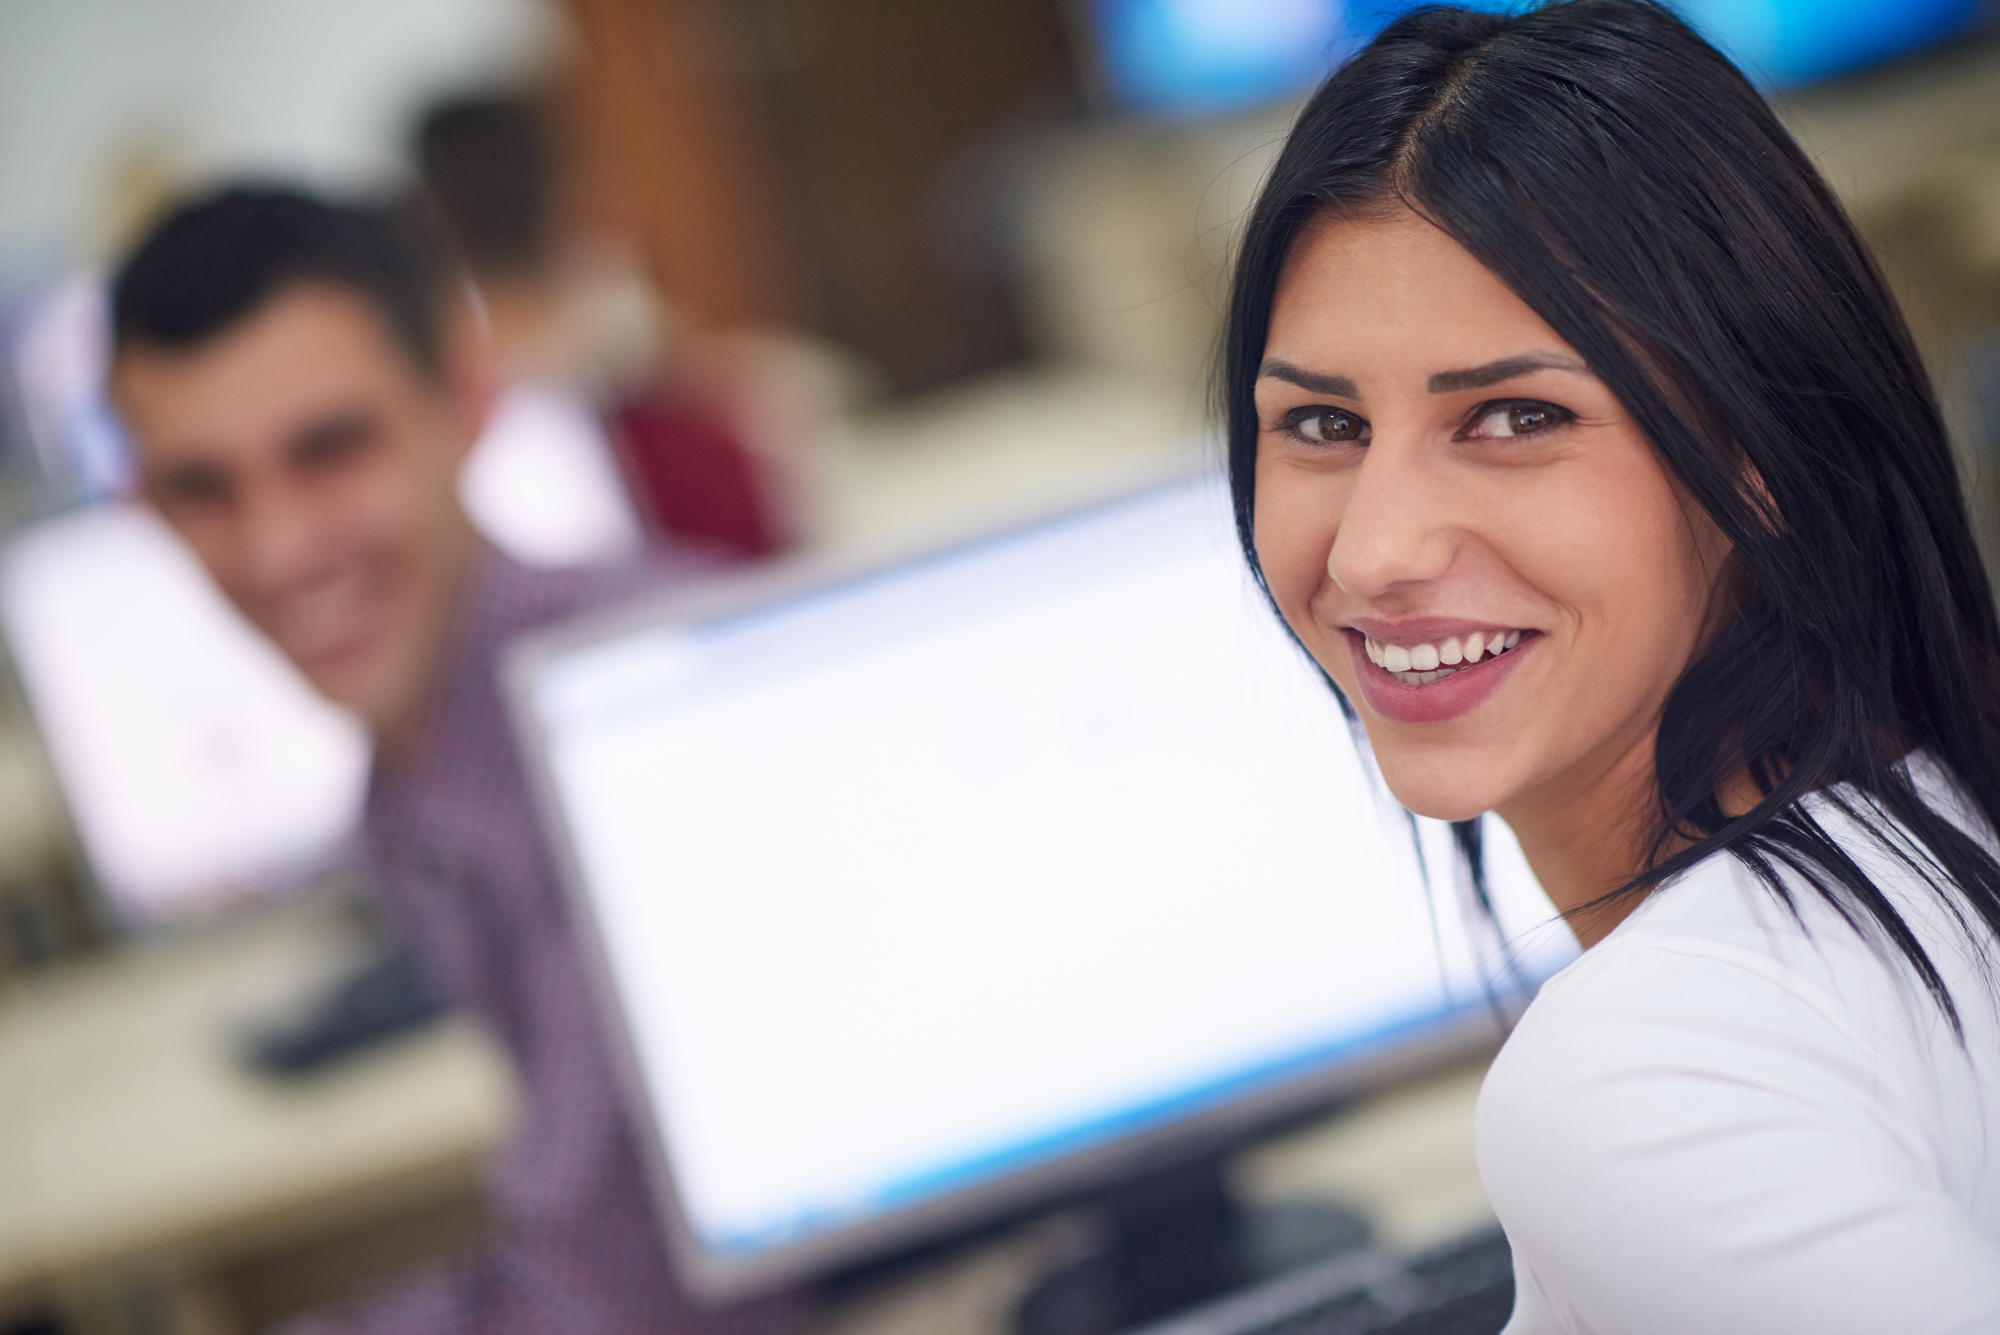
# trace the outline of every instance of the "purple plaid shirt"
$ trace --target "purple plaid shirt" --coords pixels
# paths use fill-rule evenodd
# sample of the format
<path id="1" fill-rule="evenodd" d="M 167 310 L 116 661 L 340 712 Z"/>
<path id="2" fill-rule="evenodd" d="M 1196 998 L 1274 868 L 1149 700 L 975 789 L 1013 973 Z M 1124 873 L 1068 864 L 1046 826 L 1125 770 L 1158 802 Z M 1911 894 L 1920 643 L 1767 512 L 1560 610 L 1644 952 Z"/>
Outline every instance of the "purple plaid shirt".
<path id="1" fill-rule="evenodd" d="M 474 577 L 474 595 L 420 754 L 408 767 L 374 776 L 366 828 L 385 909 L 422 952 L 439 983 L 500 1039 L 518 1067 L 525 1093 L 522 1123 L 491 1179 L 501 1233 L 486 1249 L 404 1280 L 353 1308 L 298 1324 L 294 1335 L 612 1335 L 634 1332 L 747 1335 L 800 1327 L 796 1301 L 767 1302 L 721 1314 L 702 1313 L 677 1291 L 644 1187 L 633 1132 L 614 1087 L 605 1036 L 503 712 L 495 665 L 503 646 L 526 629 L 658 588 L 676 572 L 662 564 L 619 571 L 532 572 L 488 551 Z"/>

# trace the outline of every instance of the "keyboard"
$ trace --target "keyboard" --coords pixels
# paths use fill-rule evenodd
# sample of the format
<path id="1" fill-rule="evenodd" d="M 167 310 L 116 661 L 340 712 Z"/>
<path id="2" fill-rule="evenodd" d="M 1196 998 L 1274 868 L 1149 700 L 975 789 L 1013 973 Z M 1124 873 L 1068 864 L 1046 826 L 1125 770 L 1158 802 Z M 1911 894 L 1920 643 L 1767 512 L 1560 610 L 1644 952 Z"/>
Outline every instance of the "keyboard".
<path id="1" fill-rule="evenodd" d="M 1372 1249 L 1332 1258 L 1266 1280 L 1137 1331 L 1132 1335 L 1497 1335 L 1510 1317 L 1514 1296 L 1511 1255 L 1503 1233 L 1494 1227 L 1408 1258 Z"/>

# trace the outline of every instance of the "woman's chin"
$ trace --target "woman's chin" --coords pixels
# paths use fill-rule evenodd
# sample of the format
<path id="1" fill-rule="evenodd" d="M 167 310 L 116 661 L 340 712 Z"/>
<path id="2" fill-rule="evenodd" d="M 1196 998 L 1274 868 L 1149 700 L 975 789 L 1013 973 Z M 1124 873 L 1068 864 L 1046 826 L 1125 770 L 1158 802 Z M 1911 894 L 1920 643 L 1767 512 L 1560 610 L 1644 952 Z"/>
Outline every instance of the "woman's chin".
<path id="1" fill-rule="evenodd" d="M 1459 765 L 1433 758 L 1410 764 L 1398 764 L 1394 757 L 1377 754 L 1377 761 L 1387 785 L 1400 804 L 1419 816 L 1446 821 L 1471 820 L 1486 813 L 1505 800 L 1506 792 L 1489 780 L 1468 777 L 1478 773 L 1479 760 L 1471 756 L 1460 757 Z"/>

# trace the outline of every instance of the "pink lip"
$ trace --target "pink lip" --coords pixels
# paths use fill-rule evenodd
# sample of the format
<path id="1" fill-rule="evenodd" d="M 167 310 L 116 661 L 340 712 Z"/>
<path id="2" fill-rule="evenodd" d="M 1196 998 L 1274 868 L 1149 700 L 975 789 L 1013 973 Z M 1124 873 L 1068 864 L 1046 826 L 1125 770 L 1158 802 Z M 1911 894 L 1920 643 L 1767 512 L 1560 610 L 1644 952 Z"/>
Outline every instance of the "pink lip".
<path id="1" fill-rule="evenodd" d="M 1348 642 L 1359 677 L 1361 692 L 1371 709 L 1394 722 L 1437 723 L 1460 717 L 1485 701 L 1511 671 L 1520 657 L 1539 644 L 1540 635 L 1530 633 L 1512 650 L 1424 686 L 1409 686 L 1367 658 L 1363 631 L 1351 627 L 1342 633 Z M 1437 633 L 1426 620 L 1396 624 L 1393 632 L 1399 639 L 1419 632 L 1424 638 L 1410 640 L 1421 644 Z M 1448 623 L 1467 631 L 1486 629 L 1474 622 Z M 1459 632 L 1446 628 L 1439 637 Z M 1440 627 L 1448 624 L 1437 618 Z"/>

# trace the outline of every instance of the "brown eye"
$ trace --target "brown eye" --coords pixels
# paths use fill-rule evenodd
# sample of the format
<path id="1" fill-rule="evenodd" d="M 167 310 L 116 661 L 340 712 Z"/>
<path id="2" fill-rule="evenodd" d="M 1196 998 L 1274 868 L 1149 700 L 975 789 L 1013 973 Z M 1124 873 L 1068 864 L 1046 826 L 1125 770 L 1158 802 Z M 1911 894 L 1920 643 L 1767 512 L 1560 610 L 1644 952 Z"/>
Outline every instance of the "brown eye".
<path id="1" fill-rule="evenodd" d="M 1483 409 L 1467 434 L 1470 438 L 1502 438 L 1534 435 L 1573 420 L 1573 415 L 1550 404 L 1533 401 L 1516 401 L 1511 403 L 1493 404 Z"/>
<path id="2" fill-rule="evenodd" d="M 1321 443 L 1330 443 L 1361 440 L 1367 436 L 1367 423 L 1354 414 L 1339 410 L 1314 409 L 1303 411 L 1294 417 L 1293 429 L 1306 440 Z"/>

